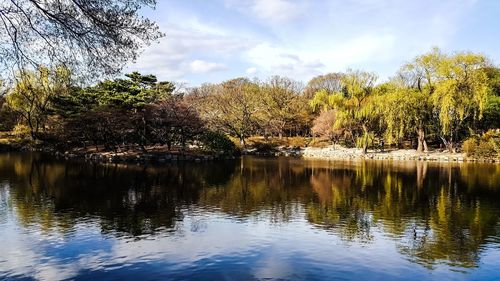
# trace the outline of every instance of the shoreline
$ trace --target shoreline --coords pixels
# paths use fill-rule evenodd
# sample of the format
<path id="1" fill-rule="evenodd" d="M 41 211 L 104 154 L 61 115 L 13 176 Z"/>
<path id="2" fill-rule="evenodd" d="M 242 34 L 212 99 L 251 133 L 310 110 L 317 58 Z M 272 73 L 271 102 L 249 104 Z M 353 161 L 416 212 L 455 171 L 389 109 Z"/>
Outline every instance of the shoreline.
<path id="1" fill-rule="evenodd" d="M 151 163 L 158 164 L 182 162 L 206 162 L 222 160 L 231 160 L 237 158 L 231 155 L 214 153 L 210 154 L 204 153 L 198 153 L 190 151 L 148 151 L 144 152 L 142 151 L 132 150 L 128 151 L 115 152 L 111 151 L 93 152 L 82 152 L 68 151 L 64 152 L 52 151 L 50 153 L 57 157 L 61 157 L 67 159 L 81 159 L 86 161 L 102 163 L 131 163 L 146 164 Z"/>
<path id="2" fill-rule="evenodd" d="M 137 149 L 133 149 L 118 151 L 105 151 L 87 150 L 80 148 L 64 151 L 58 150 L 53 147 L 44 146 L 40 147 L 2 144 L 0 147 L 0 153 L 5 152 L 38 152 L 52 155 L 57 158 L 62 158 L 68 160 L 82 160 L 99 163 L 130 163 L 145 164 L 152 163 L 157 164 L 181 162 L 206 162 L 222 160 L 231 160 L 236 158 L 237 156 L 225 153 L 221 153 L 204 151 L 169 151 L 154 149 L 143 151 Z"/>
<path id="3" fill-rule="evenodd" d="M 434 150 L 420 153 L 413 149 L 399 149 L 380 151 L 382 150 L 369 150 L 366 154 L 362 154 L 362 149 L 346 148 L 329 146 L 325 148 L 313 148 L 309 147 L 302 150 L 302 157 L 308 159 L 341 160 L 359 159 L 370 160 L 387 160 L 410 161 L 448 162 L 468 162 L 491 163 L 500 164 L 500 158 L 479 158 L 467 156 L 465 153 L 453 153 Z"/>
<path id="4" fill-rule="evenodd" d="M 145 151 L 133 150 L 115 152 L 113 151 L 87 151 L 78 149 L 62 152 L 52 148 L 46 147 L 40 148 L 23 146 L 25 147 L 2 145 L 0 152 L 7 152 L 26 151 L 47 153 L 59 158 L 63 158 L 67 160 L 76 159 L 100 163 L 129 163 L 146 164 L 151 163 L 158 164 L 182 162 L 207 162 L 225 160 L 232 160 L 245 155 L 260 157 L 287 157 L 308 160 L 315 160 L 313 159 L 338 161 L 345 160 L 385 160 L 408 161 L 451 162 L 488 163 L 500 164 L 500 158 L 482 158 L 470 157 L 463 153 L 452 153 L 436 150 L 420 153 L 413 149 L 369 150 L 366 154 L 362 154 L 362 149 L 329 146 L 324 148 L 308 147 L 304 148 L 296 147 L 280 147 L 276 148 L 272 151 L 259 151 L 255 149 L 251 149 L 243 150 L 241 155 L 233 155 L 221 153 L 216 153 L 189 151 Z"/>

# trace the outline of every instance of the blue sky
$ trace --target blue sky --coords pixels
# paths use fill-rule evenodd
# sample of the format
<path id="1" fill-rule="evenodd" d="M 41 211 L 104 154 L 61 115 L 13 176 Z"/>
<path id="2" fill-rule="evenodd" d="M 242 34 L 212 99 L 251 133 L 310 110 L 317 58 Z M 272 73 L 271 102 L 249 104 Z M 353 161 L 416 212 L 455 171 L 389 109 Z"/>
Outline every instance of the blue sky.
<path id="1" fill-rule="evenodd" d="M 218 82 L 240 76 L 265 78 L 271 75 L 282 75 L 306 82 L 316 75 L 353 68 L 378 72 L 381 82 L 394 74 L 403 63 L 435 46 L 447 52 L 466 50 L 483 53 L 496 63 L 500 62 L 500 1 L 495 0 L 324 0 L 171 0 L 158 0 L 157 10 L 143 10 L 144 15 L 156 21 L 166 36 L 158 43 L 147 47 L 135 63 L 128 66 L 126 71 L 136 70 L 157 75 L 160 79 L 187 83 L 192 86 L 207 82 Z"/>

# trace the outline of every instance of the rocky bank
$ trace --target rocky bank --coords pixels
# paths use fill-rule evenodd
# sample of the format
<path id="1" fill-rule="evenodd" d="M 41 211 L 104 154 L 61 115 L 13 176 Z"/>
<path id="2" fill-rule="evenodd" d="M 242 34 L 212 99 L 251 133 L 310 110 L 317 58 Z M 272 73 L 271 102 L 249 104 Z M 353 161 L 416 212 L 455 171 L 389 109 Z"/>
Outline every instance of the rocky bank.
<path id="1" fill-rule="evenodd" d="M 325 148 L 314 148 L 310 147 L 306 148 L 301 151 L 301 156 L 305 158 L 317 158 L 334 160 L 353 159 L 367 159 L 390 160 L 409 160 L 428 161 L 451 162 L 481 162 L 500 163 L 500 159 L 482 159 L 467 157 L 466 153 L 450 153 L 446 151 L 431 151 L 422 153 L 418 153 L 416 150 L 410 149 L 384 150 L 386 151 L 376 150 L 369 150 L 367 154 L 363 154 L 361 149 L 338 147 L 329 146 Z"/>

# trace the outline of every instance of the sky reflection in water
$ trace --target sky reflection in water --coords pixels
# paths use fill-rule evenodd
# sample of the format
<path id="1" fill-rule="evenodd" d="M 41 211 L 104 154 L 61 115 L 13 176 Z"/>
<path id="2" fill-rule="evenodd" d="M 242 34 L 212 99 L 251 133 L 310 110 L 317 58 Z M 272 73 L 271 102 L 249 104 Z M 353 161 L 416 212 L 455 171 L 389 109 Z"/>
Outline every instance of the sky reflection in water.
<path id="1" fill-rule="evenodd" d="M 280 279 L 309 280 L 353 279 L 462 280 L 497 280 L 500 276 L 500 224 L 498 218 L 500 211 L 500 165 L 447 164 L 407 162 L 336 162 L 249 158 L 224 163 L 167 165 L 162 167 L 148 167 L 113 165 L 96 165 L 59 161 L 37 154 L 0 154 L 0 240 L 2 247 L 0 258 L 0 279 L 32 279 L 55 280 L 61 279 L 178 280 L 235 280 Z"/>

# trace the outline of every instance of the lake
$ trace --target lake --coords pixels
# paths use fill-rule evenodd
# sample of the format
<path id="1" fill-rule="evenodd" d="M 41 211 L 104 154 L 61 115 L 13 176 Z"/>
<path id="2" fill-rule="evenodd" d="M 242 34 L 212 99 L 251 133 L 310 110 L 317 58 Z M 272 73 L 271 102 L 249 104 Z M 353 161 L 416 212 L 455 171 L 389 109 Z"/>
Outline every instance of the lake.
<path id="1" fill-rule="evenodd" d="M 246 157 L 230 161 L 206 163 L 185 163 L 148 166 L 110 164 L 102 165 L 76 161 L 66 161 L 35 153 L 1 153 L 0 161 L 0 279 L 15 280 L 277 280 L 500 280 L 500 164 L 366 161 L 334 161 Z"/>

